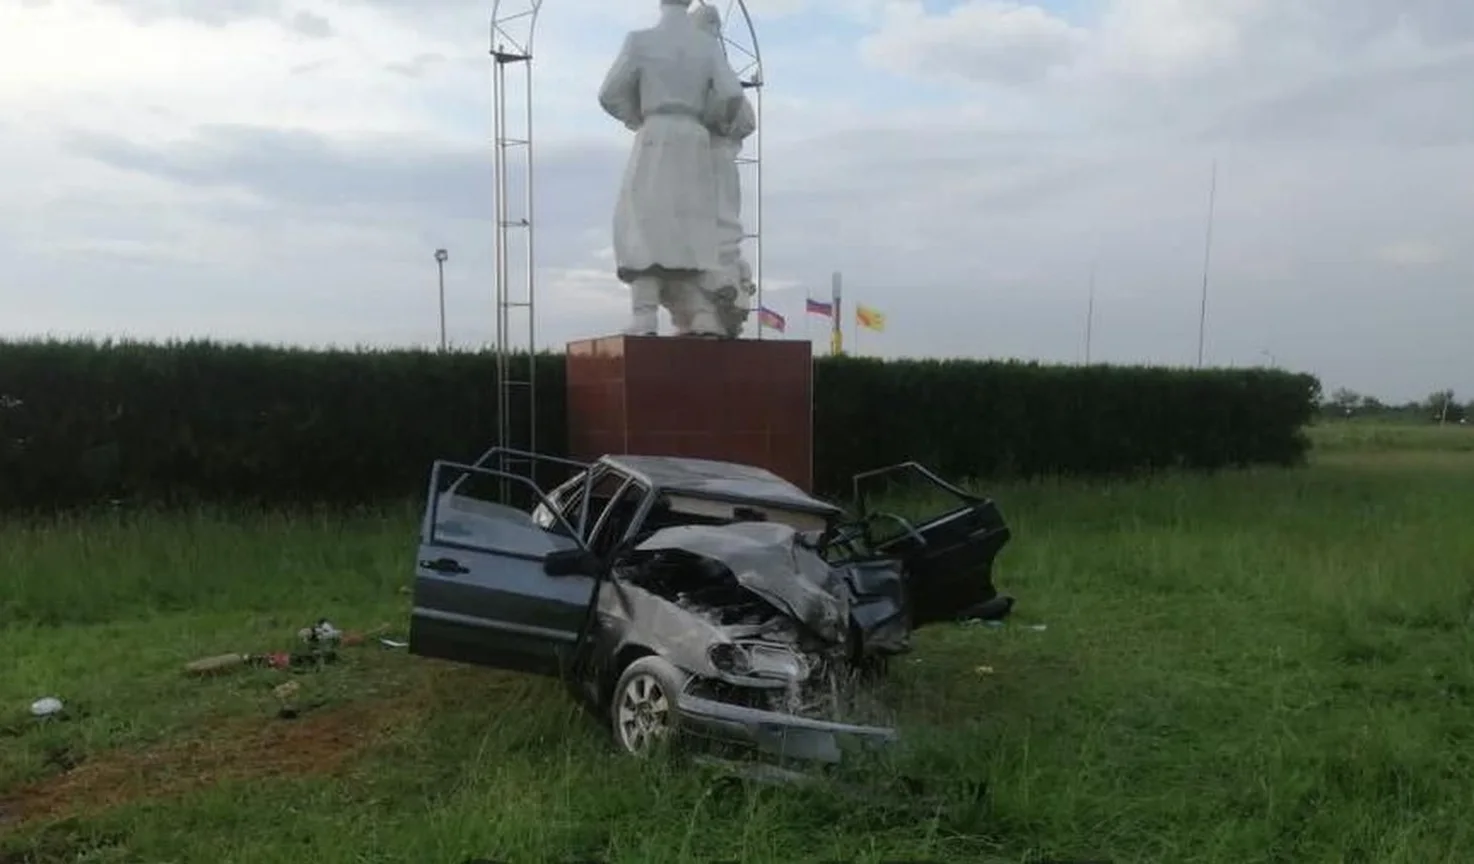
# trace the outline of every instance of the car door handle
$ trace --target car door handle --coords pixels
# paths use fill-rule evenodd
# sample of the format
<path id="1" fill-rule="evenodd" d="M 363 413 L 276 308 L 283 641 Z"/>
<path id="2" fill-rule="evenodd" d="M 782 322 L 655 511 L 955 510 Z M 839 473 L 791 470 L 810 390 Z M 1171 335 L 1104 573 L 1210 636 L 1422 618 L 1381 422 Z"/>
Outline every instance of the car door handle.
<path id="1" fill-rule="evenodd" d="M 464 574 L 469 572 L 469 569 L 453 559 L 443 557 L 432 561 L 419 561 L 421 567 L 438 573 L 455 574 Z"/>

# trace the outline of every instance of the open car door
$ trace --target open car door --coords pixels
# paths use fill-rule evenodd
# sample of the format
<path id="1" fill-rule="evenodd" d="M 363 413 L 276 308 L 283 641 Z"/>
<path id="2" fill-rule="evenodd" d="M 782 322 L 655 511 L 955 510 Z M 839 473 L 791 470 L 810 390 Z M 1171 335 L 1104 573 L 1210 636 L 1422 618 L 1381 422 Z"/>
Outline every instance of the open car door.
<path id="1" fill-rule="evenodd" d="M 975 496 L 943 480 L 917 463 L 909 462 L 855 476 L 855 503 L 873 534 L 866 541 L 873 553 L 901 561 L 905 574 L 907 602 L 913 627 L 967 617 L 969 612 L 999 596 L 991 575 L 994 559 L 1011 534 L 997 506 L 991 499 Z M 867 512 L 862 482 L 908 473 L 924 480 L 928 488 L 957 503 L 953 507 L 914 523 L 893 514 Z"/>
<path id="2" fill-rule="evenodd" d="M 544 566 L 549 554 L 587 551 L 583 540 L 554 505 L 548 508 L 555 516 L 546 528 L 535 523 L 529 512 L 499 503 L 497 491 L 512 485 L 531 490 L 535 498 L 548 503 L 530 479 L 497 469 L 437 461 L 433 468 L 414 581 L 408 650 L 413 654 L 537 674 L 558 675 L 571 664 L 595 585 L 595 574 L 552 568 L 561 575 L 549 575 Z"/>

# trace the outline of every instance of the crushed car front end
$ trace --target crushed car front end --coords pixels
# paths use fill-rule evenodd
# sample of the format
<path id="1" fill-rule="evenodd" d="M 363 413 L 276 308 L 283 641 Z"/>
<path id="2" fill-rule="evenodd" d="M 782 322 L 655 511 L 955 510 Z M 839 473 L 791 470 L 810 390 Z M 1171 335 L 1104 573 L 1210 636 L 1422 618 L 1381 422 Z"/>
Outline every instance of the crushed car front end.
<path id="1" fill-rule="evenodd" d="M 681 695 L 677 705 L 681 727 L 685 732 L 727 743 L 749 745 L 765 753 L 783 758 L 835 763 L 840 761 L 844 750 L 842 742 L 848 739 L 866 744 L 889 743 L 898 739 L 893 727 L 853 724 L 750 706 L 739 700 L 750 694 L 736 694 L 710 689 L 710 682 L 694 681 L 691 689 Z"/>
<path id="2" fill-rule="evenodd" d="M 752 746 L 773 755 L 806 760 L 839 761 L 846 741 L 881 744 L 897 738 L 891 726 L 848 720 L 859 660 L 873 653 L 857 623 L 857 600 L 846 578 L 848 571 L 830 567 L 793 527 L 759 522 L 714 526 L 678 526 L 651 534 L 622 564 L 600 611 L 612 655 L 650 652 L 669 664 L 667 685 L 677 694 L 675 709 L 681 730 L 707 739 Z M 863 617 L 886 622 L 877 632 L 886 635 L 894 631 L 893 614 Z M 878 643 L 882 651 L 897 648 L 893 639 Z"/>

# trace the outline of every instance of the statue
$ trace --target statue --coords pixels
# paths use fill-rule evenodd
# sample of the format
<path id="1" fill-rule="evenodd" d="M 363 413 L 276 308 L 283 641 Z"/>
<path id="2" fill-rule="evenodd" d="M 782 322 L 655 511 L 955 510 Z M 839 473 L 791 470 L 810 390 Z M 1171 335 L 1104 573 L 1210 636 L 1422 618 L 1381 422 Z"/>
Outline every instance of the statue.
<path id="1" fill-rule="evenodd" d="M 712 299 L 725 334 L 731 339 L 739 336 L 749 314 L 756 288 L 752 281 L 751 268 L 742 255 L 743 228 L 741 218 L 742 199 L 740 178 L 737 162 L 744 140 L 756 130 L 756 116 L 751 103 L 744 95 L 734 116 L 726 122 L 715 113 L 725 108 L 725 103 L 715 99 L 706 120 L 710 133 L 717 187 L 718 243 L 718 268 L 704 273 L 701 287 Z M 704 4 L 697 7 L 692 14 L 699 28 L 711 36 L 725 54 L 721 39 L 721 16 L 713 6 Z"/>
<path id="2" fill-rule="evenodd" d="M 666 305 L 679 328 L 692 335 L 721 336 L 725 332 L 711 298 L 702 288 L 705 273 L 720 269 L 717 188 L 709 124 L 731 126 L 744 100 L 741 86 L 718 42 L 698 28 L 687 11 L 691 0 L 661 0 L 661 18 L 654 28 L 629 32 L 598 93 L 601 108 L 636 134 L 624 174 L 613 220 L 614 247 L 618 279 L 631 287 L 632 320 L 625 332 L 634 335 L 657 335 L 659 306 Z"/>

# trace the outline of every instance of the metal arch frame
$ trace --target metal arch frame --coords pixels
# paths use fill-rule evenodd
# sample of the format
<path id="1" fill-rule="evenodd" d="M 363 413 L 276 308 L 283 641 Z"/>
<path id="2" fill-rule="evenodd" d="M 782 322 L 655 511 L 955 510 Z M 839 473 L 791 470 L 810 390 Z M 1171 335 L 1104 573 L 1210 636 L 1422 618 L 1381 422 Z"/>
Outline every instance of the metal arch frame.
<path id="1" fill-rule="evenodd" d="M 498 378 L 498 446 L 537 451 L 535 356 L 537 352 L 535 320 L 536 272 L 534 221 L 535 199 L 533 137 L 533 48 L 537 22 L 544 0 L 494 0 L 490 25 L 490 53 L 493 63 L 495 243 L 494 276 L 496 315 L 496 366 Z M 745 89 L 754 90 L 753 107 L 756 119 L 752 154 L 739 156 L 737 163 L 753 167 L 752 228 L 743 238 L 753 243 L 753 272 L 758 308 L 763 306 L 762 205 L 762 90 L 764 82 L 758 39 L 745 0 L 694 0 L 700 5 L 724 5 L 722 41 L 730 59 L 735 50 L 743 62 L 733 67 Z M 519 154 L 526 186 L 521 216 L 513 218 L 507 198 L 509 163 Z M 508 255 L 514 233 L 521 230 L 526 259 L 521 291 L 514 291 Z M 510 411 L 515 392 L 525 389 L 526 439 L 517 441 Z M 509 377 L 512 354 L 524 349 L 530 357 L 526 378 L 518 381 Z M 524 133 L 519 138 L 509 134 L 509 100 L 519 98 Z M 519 311 L 526 312 L 525 348 L 513 347 L 512 314 Z M 734 10 L 739 12 L 751 49 L 733 40 L 729 34 Z M 510 68 L 521 66 L 525 84 L 515 98 L 509 94 L 507 79 Z M 757 316 L 757 338 L 762 339 L 763 327 L 761 314 Z"/>
<path id="2" fill-rule="evenodd" d="M 765 83 L 759 41 L 745 0 L 726 0 L 727 10 L 721 15 L 723 47 L 731 63 L 731 48 L 743 55 L 745 63 L 732 66 L 744 89 L 752 90 L 755 125 L 752 156 L 738 155 L 738 165 L 751 165 L 753 170 L 752 230 L 744 234 L 744 239 L 753 242 L 753 277 L 756 287 L 756 300 L 759 311 L 763 306 L 763 279 L 762 218 L 763 213 L 762 140 L 764 129 L 762 106 L 762 94 Z M 750 51 L 732 40 L 727 31 L 734 8 L 739 11 L 752 47 Z M 760 312 L 757 316 L 757 338 L 762 339 L 764 327 Z M 702 5 L 716 5 L 705 0 L 696 0 Z"/>

